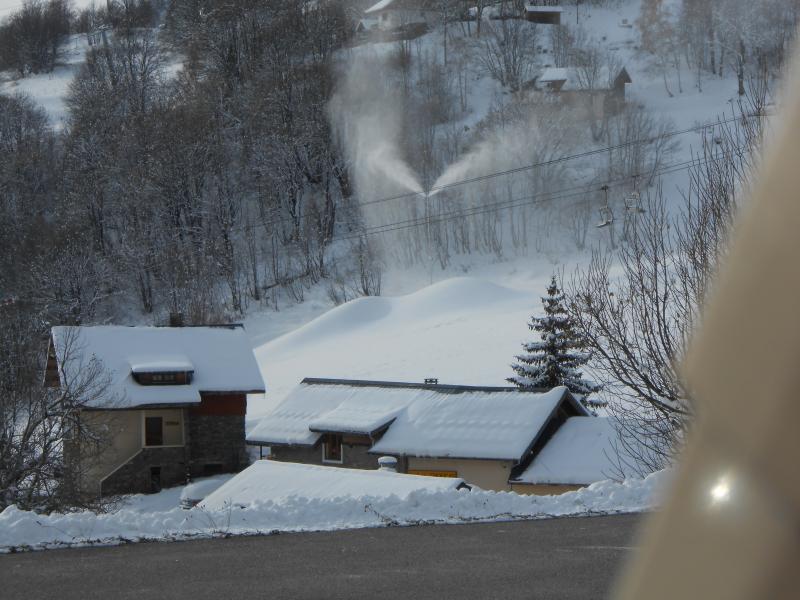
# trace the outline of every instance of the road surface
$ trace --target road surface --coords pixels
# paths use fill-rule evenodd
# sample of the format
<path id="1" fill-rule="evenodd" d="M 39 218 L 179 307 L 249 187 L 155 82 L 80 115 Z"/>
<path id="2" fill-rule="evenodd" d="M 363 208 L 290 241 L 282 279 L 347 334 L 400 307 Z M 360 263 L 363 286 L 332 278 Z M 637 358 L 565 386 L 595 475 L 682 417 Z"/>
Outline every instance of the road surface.
<path id="1" fill-rule="evenodd" d="M 634 549 L 635 528 L 641 517 L 633 515 L 465 525 L 387 528 L 164 543 L 146 543 L 107 548 L 69 549 L 0 556 L 0 596 L 3 600 L 44 598 L 71 599 L 132 599 L 157 598 L 203 600 L 253 599 L 392 599 L 495 598 L 576 599 L 605 597 L 621 565 Z"/>

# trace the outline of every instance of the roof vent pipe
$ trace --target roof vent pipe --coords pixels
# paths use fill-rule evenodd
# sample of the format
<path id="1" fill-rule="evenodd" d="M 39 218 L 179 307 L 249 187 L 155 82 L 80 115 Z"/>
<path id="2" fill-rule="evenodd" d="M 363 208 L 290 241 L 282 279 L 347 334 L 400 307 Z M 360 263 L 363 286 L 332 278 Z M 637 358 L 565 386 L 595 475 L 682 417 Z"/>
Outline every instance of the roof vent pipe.
<path id="1" fill-rule="evenodd" d="M 382 471 L 397 472 L 397 458 L 390 456 L 383 456 L 378 459 L 379 469 Z"/>

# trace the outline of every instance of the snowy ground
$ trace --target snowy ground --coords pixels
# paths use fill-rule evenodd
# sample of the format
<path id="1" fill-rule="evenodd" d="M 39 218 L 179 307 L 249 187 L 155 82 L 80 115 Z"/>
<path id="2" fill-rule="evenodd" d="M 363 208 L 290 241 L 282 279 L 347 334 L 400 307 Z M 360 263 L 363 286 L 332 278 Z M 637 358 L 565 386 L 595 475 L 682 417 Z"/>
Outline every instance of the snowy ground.
<path id="1" fill-rule="evenodd" d="M 73 35 L 61 48 L 56 66 L 52 73 L 45 73 L 19 78 L 17 74 L 10 72 L 0 72 L 0 93 L 5 95 L 24 94 L 35 100 L 47 113 L 53 126 L 58 130 L 63 127 L 67 117 L 67 109 L 65 103 L 65 99 L 68 93 L 69 85 L 85 59 L 88 43 L 85 35 Z"/>
<path id="2" fill-rule="evenodd" d="M 338 497 L 308 499 L 292 497 L 280 502 L 257 502 L 244 507 L 212 512 L 196 508 L 187 511 L 177 507 L 181 487 L 152 496 L 137 497 L 115 512 L 99 515 L 92 512 L 40 515 L 10 507 L 0 513 L 0 553 L 29 550 L 97 545 L 114 545 L 142 541 L 165 541 L 228 536 L 426 524 L 450 524 L 639 512 L 657 506 L 659 491 L 669 477 L 665 472 L 658 472 L 643 480 L 630 480 L 623 483 L 600 482 L 583 489 L 558 496 L 524 496 L 509 492 L 470 491 L 416 492 L 401 500 L 396 496 Z"/>
<path id="3" fill-rule="evenodd" d="M 247 331 L 255 345 L 255 353 L 267 385 L 266 398 L 251 396 L 248 405 L 248 418 L 256 419 L 283 399 L 290 389 L 305 377 L 352 378 L 420 382 L 429 377 L 439 378 L 440 382 L 469 385 L 506 385 L 505 378 L 512 375 L 510 365 L 522 342 L 531 336 L 526 325 L 532 313 L 541 311 L 541 299 L 552 272 L 559 267 L 542 260 L 539 265 L 529 258 L 475 269 L 475 276 L 450 278 L 426 287 L 425 274 L 406 271 L 390 278 L 392 288 L 414 292 L 406 295 L 360 298 L 325 312 L 331 303 L 319 299 L 289 310 L 284 318 L 293 324 L 318 317 L 275 339 L 264 341 L 271 333 L 280 331 L 274 315 L 270 326 L 268 320 L 256 317 L 246 322 Z"/>

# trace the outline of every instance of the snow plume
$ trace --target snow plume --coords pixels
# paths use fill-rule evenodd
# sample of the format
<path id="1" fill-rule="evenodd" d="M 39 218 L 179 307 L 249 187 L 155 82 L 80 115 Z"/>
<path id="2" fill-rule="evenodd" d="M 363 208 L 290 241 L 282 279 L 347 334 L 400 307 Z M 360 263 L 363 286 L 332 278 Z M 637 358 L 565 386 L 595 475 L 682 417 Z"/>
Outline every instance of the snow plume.
<path id="1" fill-rule="evenodd" d="M 392 81 L 386 57 L 359 54 L 349 62 L 341 78 L 336 92 L 329 103 L 329 118 L 340 143 L 347 153 L 351 166 L 350 172 L 354 179 L 354 186 L 361 203 L 369 203 L 374 200 L 410 192 L 424 194 L 416 175 L 404 159 L 400 147 L 403 110 L 402 101 L 396 90 L 396 82 Z M 364 214 L 368 225 L 378 225 L 386 220 L 377 218 L 385 212 L 384 203 L 366 204 L 370 207 Z"/>
<path id="2" fill-rule="evenodd" d="M 484 136 L 472 149 L 448 166 L 431 187 L 431 195 L 460 182 L 467 181 L 531 164 L 539 160 L 540 150 L 545 147 L 540 142 L 540 132 L 537 121 L 531 116 L 523 121 L 507 127 L 489 130 Z"/>

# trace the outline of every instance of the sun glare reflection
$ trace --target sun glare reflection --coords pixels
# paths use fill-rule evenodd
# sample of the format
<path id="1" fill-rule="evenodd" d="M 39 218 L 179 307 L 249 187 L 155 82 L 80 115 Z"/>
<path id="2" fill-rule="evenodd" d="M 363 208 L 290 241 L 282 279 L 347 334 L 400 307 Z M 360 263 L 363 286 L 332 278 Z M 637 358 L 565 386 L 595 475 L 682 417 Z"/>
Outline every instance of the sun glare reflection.
<path id="1" fill-rule="evenodd" d="M 728 501 L 730 497 L 730 484 L 726 478 L 721 478 L 711 489 L 710 494 L 713 505 Z"/>

